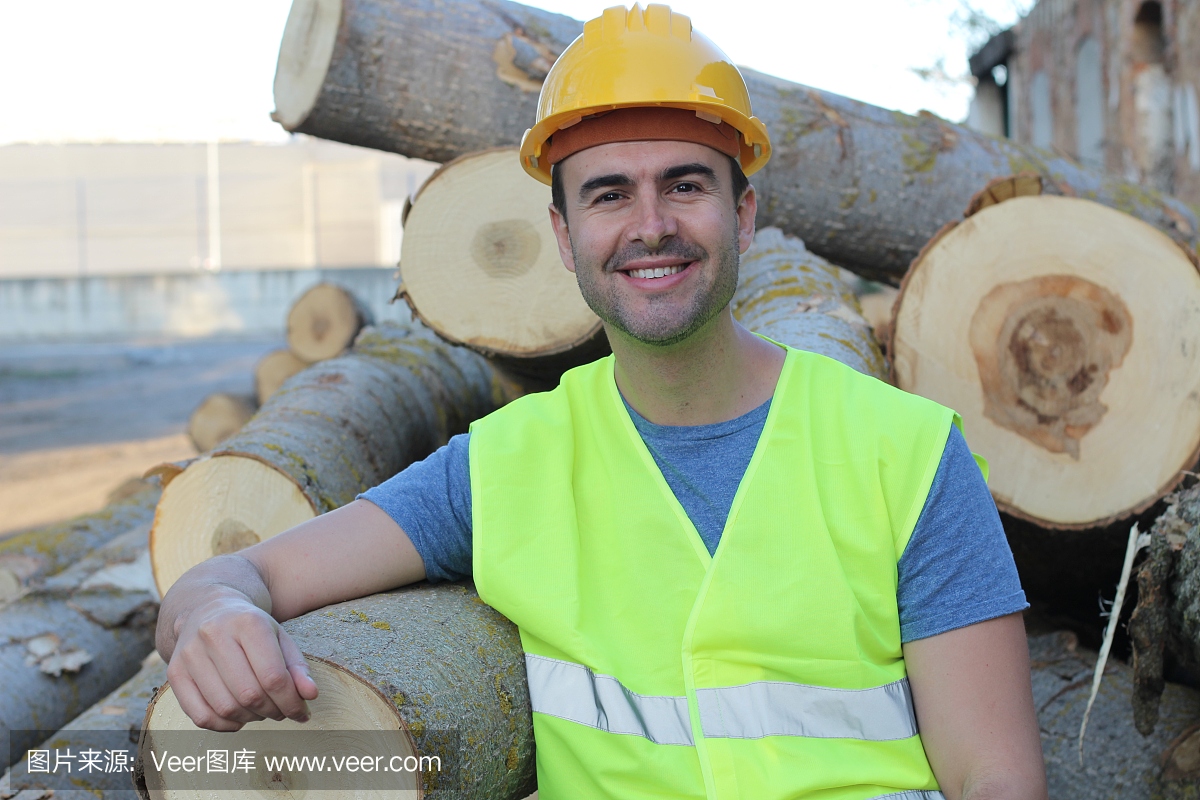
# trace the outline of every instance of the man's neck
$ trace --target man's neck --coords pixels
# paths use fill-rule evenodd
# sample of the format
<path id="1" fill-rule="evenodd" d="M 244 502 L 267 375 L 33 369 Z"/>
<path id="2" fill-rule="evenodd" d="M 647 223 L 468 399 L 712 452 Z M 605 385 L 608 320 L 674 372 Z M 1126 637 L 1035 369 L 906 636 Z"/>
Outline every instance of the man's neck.
<path id="1" fill-rule="evenodd" d="M 784 350 L 752 334 L 734 321 L 728 307 L 702 329 L 684 341 L 668 346 L 648 345 L 609 329 L 609 340 L 616 358 L 616 382 L 623 396 L 636 411 L 651 422 L 666 425 L 703 425 L 734 419 L 760 406 L 772 397 L 784 360 Z"/>

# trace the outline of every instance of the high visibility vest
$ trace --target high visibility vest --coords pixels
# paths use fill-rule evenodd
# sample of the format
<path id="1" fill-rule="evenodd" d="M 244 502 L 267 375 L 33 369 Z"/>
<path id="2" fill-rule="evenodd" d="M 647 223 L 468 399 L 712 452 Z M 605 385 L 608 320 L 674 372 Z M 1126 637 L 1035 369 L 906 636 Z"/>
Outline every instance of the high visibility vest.
<path id="1" fill-rule="evenodd" d="M 902 654 L 897 605 L 897 565 L 924 505 L 956 414 L 930 401 L 908 394 L 819 355 L 789 349 L 759 442 L 738 489 L 717 550 L 712 557 L 646 448 L 617 391 L 612 357 L 569 371 L 552 392 L 528 396 L 473 424 L 469 452 L 473 515 L 473 571 L 479 597 L 517 624 L 526 656 L 541 800 L 688 798 L 767 800 L 787 798 L 929 800 L 942 797 L 920 741 Z"/>

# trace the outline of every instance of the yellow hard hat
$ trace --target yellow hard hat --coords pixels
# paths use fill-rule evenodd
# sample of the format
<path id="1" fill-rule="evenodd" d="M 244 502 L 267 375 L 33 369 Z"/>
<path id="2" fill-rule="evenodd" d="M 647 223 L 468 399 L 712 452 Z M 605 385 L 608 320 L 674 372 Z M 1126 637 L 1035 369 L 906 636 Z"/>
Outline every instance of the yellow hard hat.
<path id="1" fill-rule="evenodd" d="M 693 29 L 689 18 L 661 4 L 649 4 L 644 11 L 636 4 L 629 10 L 617 5 L 585 24 L 583 33 L 557 58 L 542 86 L 535 125 L 525 132 L 520 149 L 521 164 L 529 174 L 546 184 L 552 183 L 546 142 L 558 131 L 572 126 L 589 116 L 618 109 L 654 107 L 690 110 L 707 122 L 728 124 L 741 135 L 739 161 L 747 176 L 761 168 L 770 157 L 771 146 L 765 125 L 753 115 L 745 82 L 736 66 L 711 40 Z"/>

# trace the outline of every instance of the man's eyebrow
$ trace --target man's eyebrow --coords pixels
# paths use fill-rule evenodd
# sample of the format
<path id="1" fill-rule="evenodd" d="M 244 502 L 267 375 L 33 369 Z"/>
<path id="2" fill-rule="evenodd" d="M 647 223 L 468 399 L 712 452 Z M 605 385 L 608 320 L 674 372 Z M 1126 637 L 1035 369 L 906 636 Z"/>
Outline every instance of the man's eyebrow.
<path id="1" fill-rule="evenodd" d="M 584 182 L 580 188 L 579 195 L 581 199 L 598 189 L 613 187 L 625 187 L 630 186 L 634 183 L 631 178 L 624 174 L 615 173 L 613 174 L 605 175 L 592 178 Z"/>
<path id="2" fill-rule="evenodd" d="M 674 166 L 666 169 L 661 175 L 660 180 L 664 181 L 668 181 L 683 177 L 700 175 L 716 182 L 717 178 L 715 171 L 707 165 L 702 163 L 697 162 L 688 164 Z"/>

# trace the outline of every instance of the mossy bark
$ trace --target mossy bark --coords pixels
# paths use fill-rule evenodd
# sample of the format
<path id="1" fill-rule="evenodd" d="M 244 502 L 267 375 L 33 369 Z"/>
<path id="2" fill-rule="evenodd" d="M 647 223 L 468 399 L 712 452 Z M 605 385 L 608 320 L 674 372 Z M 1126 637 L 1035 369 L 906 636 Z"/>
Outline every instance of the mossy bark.
<path id="1" fill-rule="evenodd" d="M 348 354 L 313 365 L 291 379 L 275 393 L 242 430 L 214 450 L 213 457 L 238 456 L 260 460 L 294 480 L 319 515 L 350 502 L 359 493 L 390 478 L 406 466 L 426 456 L 508 399 L 503 385 L 485 359 L 467 349 L 449 345 L 421 326 L 384 325 L 363 330 Z"/>
<path id="2" fill-rule="evenodd" d="M 454 797 L 496 800 L 523 798 L 535 788 L 533 732 L 523 653 L 515 626 L 481 601 L 470 584 L 420 585 L 335 605 L 284 623 L 307 656 L 320 658 L 354 675 L 392 703 L 421 755 L 438 755 L 450 769 L 440 777 L 452 784 Z M 438 789 L 433 775 L 426 775 L 425 790 Z"/>
<path id="3" fill-rule="evenodd" d="M 147 707 L 159 687 L 166 682 L 166 664 L 153 653 L 134 676 L 38 745 L 38 749 L 78 754 L 87 749 L 95 749 L 105 753 L 105 770 L 73 770 L 71 775 L 30 773 L 27 760 L 15 763 L 0 781 L 0 797 L 22 790 L 53 789 L 55 797 L 64 800 L 135 800 L 138 796 L 133 783 L 133 757 L 126 766 L 106 755 L 108 751 L 134 753 Z"/>
<path id="4" fill-rule="evenodd" d="M 0 539 L 0 605 L 18 595 L 27 587 L 36 586 L 46 578 L 60 572 L 101 546 L 132 529 L 150 526 L 161 491 L 156 480 L 142 483 L 133 493 L 108 505 L 102 510 L 66 521 L 21 532 Z"/>
<path id="5" fill-rule="evenodd" d="M 751 179 L 759 192 L 759 222 L 801 237 L 812 252 L 869 277 L 896 284 L 925 243 L 946 223 L 961 218 L 972 196 L 993 178 L 1025 172 L 1041 175 L 1049 192 L 1093 199 L 1143 219 L 1195 250 L 1198 226 L 1195 214 L 1181 202 L 1051 154 L 987 136 L 928 114 L 909 116 L 744 69 L 755 114 L 766 124 L 775 150 L 769 165 Z M 440 162 L 485 148 L 517 144 L 535 119 L 538 91 L 550 62 L 583 30 L 581 21 L 504 0 L 343 0 L 328 68 L 308 107 L 278 117 L 289 130 Z M 311 22 L 312 0 L 294 0 L 276 79 L 277 105 L 292 94 L 284 64 L 296 62 L 307 41 L 298 30 Z"/>
<path id="6" fill-rule="evenodd" d="M 752 247 L 742 257 L 739 285 L 731 306 L 735 318 L 751 330 L 787 345 L 833 358 L 863 373 L 887 381 L 888 370 L 870 325 L 863 317 L 859 303 L 851 287 L 843 281 L 836 267 L 808 251 L 803 242 L 774 228 L 758 230 Z"/>
<path id="7" fill-rule="evenodd" d="M 9 766 L 10 745 L 23 749 L 36 746 L 46 735 L 67 723 L 138 671 L 142 659 L 152 650 L 158 603 L 146 559 L 147 530 L 143 522 L 22 595 L 0 611 L 0 730 L 0 766 Z"/>

